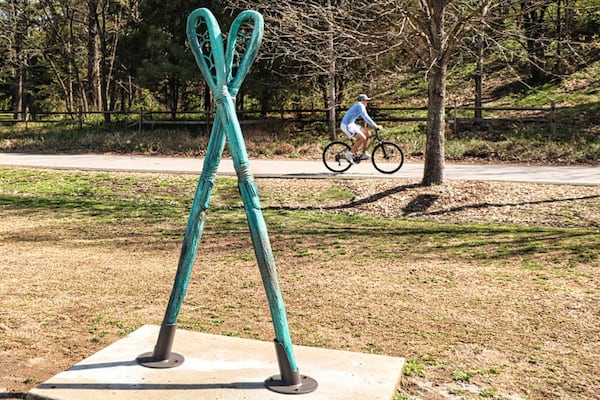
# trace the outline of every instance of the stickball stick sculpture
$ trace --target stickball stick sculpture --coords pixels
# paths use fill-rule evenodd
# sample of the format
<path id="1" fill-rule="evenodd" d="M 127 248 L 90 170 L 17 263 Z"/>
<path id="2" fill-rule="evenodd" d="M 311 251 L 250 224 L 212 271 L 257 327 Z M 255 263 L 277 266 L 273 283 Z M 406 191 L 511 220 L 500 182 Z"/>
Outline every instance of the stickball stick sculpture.
<path id="1" fill-rule="evenodd" d="M 250 10 L 240 13 L 233 22 L 227 37 L 226 47 L 218 24 L 212 13 L 207 8 L 200 8 L 193 11 L 187 19 L 187 36 L 197 64 L 213 94 L 216 104 L 216 115 L 209 140 L 207 152 L 190 213 L 184 237 L 178 267 L 168 305 L 154 351 L 140 355 L 136 360 L 143 366 L 154 368 L 168 368 L 177 366 L 184 362 L 184 356 L 171 351 L 176 330 L 176 322 L 189 282 L 199 242 L 201 237 L 218 168 L 226 140 L 228 141 L 238 179 L 238 187 L 242 197 L 256 257 L 269 304 L 275 332 L 275 347 L 280 373 L 265 380 L 265 385 L 272 391 L 293 394 L 309 393 L 317 389 L 318 383 L 313 379 L 299 373 L 293 351 L 284 304 L 268 235 L 260 204 L 257 187 L 251 172 L 245 144 L 235 109 L 235 98 L 256 56 L 262 39 L 264 22 L 261 13 Z"/>

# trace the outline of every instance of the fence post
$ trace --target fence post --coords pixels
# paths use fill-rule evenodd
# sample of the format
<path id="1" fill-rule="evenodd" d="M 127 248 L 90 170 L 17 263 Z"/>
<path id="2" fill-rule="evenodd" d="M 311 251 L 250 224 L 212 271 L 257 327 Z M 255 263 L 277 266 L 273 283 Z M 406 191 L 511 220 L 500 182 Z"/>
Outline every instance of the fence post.
<path id="1" fill-rule="evenodd" d="M 204 112 L 205 118 L 206 125 L 205 123 L 205 129 L 204 136 L 210 136 L 211 128 L 212 130 L 211 123 L 211 113 L 212 103 L 207 110 L 206 107 Z"/>
<path id="2" fill-rule="evenodd" d="M 454 125 L 453 134 L 456 134 L 458 130 L 457 115 L 457 109 L 458 107 L 457 102 L 455 99 L 454 106 L 454 110 L 453 108 L 454 116 Z"/>
<path id="3" fill-rule="evenodd" d="M 138 129 L 138 133 L 141 133 L 142 129 L 143 115 L 142 107 L 140 107 L 139 110 L 139 116 Z"/>
<path id="4" fill-rule="evenodd" d="M 81 131 L 83 124 L 83 113 L 82 108 L 80 105 L 78 108 L 78 127 Z"/>
<path id="5" fill-rule="evenodd" d="M 551 113 L 550 117 L 551 129 L 552 135 L 555 136 L 556 132 L 556 105 L 554 101 L 552 101 L 551 104 Z"/>

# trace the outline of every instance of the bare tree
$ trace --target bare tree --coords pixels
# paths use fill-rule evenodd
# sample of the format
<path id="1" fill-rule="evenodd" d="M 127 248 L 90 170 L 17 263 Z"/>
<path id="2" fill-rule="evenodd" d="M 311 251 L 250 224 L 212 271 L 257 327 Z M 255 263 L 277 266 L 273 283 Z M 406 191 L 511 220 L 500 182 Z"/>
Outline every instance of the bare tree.
<path id="1" fill-rule="evenodd" d="M 73 113 L 79 106 L 85 111 L 89 110 L 88 96 L 86 89 L 85 58 L 81 56 L 86 54 L 85 48 L 86 35 L 81 34 L 87 30 L 82 25 L 84 21 L 83 17 L 84 13 L 81 9 L 82 3 L 78 9 L 77 4 L 70 0 L 58 3 L 48 0 L 41 0 L 39 22 L 41 30 L 44 34 L 44 42 L 40 50 L 50 68 L 55 80 L 61 88 L 66 110 Z"/>
<path id="2" fill-rule="evenodd" d="M 104 111 L 105 121 L 110 121 L 109 107 L 114 107 L 116 100 L 113 70 L 116 58 L 116 46 L 126 24 L 124 15 L 129 11 L 128 7 L 131 2 L 131 12 L 134 13 L 137 3 L 120 0 L 88 0 L 84 2 L 72 0 L 63 0 L 59 2 L 48 0 L 39 0 L 37 4 L 37 18 L 39 43 L 37 51 L 41 54 L 56 84 L 64 94 L 60 97 L 65 101 L 65 109 L 70 112 L 75 112 L 79 107 L 83 112 L 94 111 Z"/>
<path id="3" fill-rule="evenodd" d="M 447 69 L 453 54 L 465 36 L 474 32 L 474 27 L 481 24 L 483 18 L 494 2 L 489 0 L 415 0 L 407 3 L 404 10 L 404 14 L 410 22 L 410 27 L 416 41 L 421 42 L 407 50 L 412 51 L 422 62 L 426 70 L 428 85 L 428 109 L 424 174 L 422 184 L 427 185 L 441 184 L 444 180 L 445 152 L 445 117 Z"/>
<path id="4" fill-rule="evenodd" d="M 99 82 L 100 102 L 101 108 L 104 113 L 105 122 L 110 122 L 110 111 L 113 111 L 116 101 L 116 84 L 114 81 L 115 74 L 114 73 L 117 49 L 121 32 L 125 27 L 126 22 L 124 16 L 127 11 L 129 11 L 123 3 L 112 0 L 101 0 L 96 6 L 100 6 L 100 11 L 96 13 L 96 19 L 97 27 L 99 47 Z M 130 8 L 132 15 L 135 11 L 136 4 L 132 4 Z M 93 2 L 99 0 L 87 0 Z M 90 14 L 94 13 L 90 8 Z"/>
<path id="5" fill-rule="evenodd" d="M 401 43 L 402 27 L 398 22 L 397 1 L 383 0 L 333 0 L 270 1 L 230 0 L 224 2 L 229 10 L 253 9 L 262 13 L 265 19 L 265 33 L 263 43 L 264 50 L 260 56 L 263 60 L 267 59 L 278 72 L 298 81 L 309 82 L 321 90 L 324 106 L 328 110 L 329 134 L 333 139 L 337 127 L 336 120 L 336 107 L 342 102 L 341 92 L 344 82 L 350 79 L 360 80 L 365 77 L 377 58 L 397 46 Z"/>

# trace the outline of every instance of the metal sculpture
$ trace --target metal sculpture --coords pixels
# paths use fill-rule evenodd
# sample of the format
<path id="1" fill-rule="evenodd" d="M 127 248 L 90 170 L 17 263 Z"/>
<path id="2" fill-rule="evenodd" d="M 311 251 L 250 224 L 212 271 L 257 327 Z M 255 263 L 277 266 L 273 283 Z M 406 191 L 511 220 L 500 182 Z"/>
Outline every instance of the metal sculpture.
<path id="1" fill-rule="evenodd" d="M 192 11 L 187 20 L 187 36 L 197 64 L 213 94 L 216 104 L 216 114 L 202 171 L 199 180 L 186 228 L 177 271 L 168 305 L 154 351 L 140 355 L 137 360 L 142 365 L 153 368 L 169 368 L 182 364 L 185 357 L 171 351 L 176 329 L 176 322 L 188 285 L 204 225 L 218 166 L 227 139 L 237 175 L 239 191 L 242 197 L 256 257 L 269 304 L 275 332 L 275 345 L 280 374 L 266 379 L 265 384 L 270 390 L 282 393 L 310 393 L 319 386 L 313 378 L 299 374 L 291 342 L 284 303 L 278 281 L 276 268 L 264 219 L 262 214 L 257 187 L 249 167 L 247 152 L 235 108 L 235 98 L 245 77 L 257 55 L 263 32 L 263 18 L 258 12 L 250 10 L 240 13 L 233 22 L 228 35 L 225 49 L 219 25 L 211 12 L 204 7 Z"/>

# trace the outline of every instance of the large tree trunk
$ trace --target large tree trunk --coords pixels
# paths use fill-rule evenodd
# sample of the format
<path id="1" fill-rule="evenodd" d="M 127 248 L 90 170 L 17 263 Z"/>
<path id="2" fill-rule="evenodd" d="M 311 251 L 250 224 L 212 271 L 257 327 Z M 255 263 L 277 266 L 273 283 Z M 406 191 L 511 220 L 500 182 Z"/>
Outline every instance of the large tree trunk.
<path id="1" fill-rule="evenodd" d="M 431 41 L 430 57 L 431 63 L 428 82 L 428 102 L 427 125 L 425 159 L 423 185 L 429 186 L 444 183 L 444 162 L 445 158 L 444 149 L 445 111 L 445 88 L 447 64 L 447 57 L 444 39 L 444 1 L 435 0 L 430 2 L 431 22 L 429 37 Z"/>
<path id="2" fill-rule="evenodd" d="M 429 97 L 428 104 L 427 123 L 426 146 L 423 185 L 429 186 L 437 184 L 442 184 L 444 180 L 445 154 L 445 150 L 444 146 L 445 140 L 444 134 L 445 128 L 445 89 L 446 65 L 436 65 L 431 69 L 428 85 Z"/>

